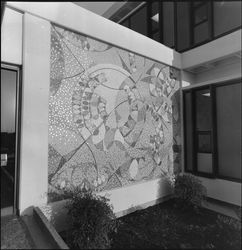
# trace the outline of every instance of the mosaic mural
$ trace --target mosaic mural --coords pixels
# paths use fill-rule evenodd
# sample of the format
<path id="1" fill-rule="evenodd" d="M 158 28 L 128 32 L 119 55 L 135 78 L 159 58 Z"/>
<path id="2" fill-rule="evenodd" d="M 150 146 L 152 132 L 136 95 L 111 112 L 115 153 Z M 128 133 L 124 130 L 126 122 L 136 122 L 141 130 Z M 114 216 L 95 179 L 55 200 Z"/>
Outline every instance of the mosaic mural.
<path id="1" fill-rule="evenodd" d="M 108 190 L 143 181 L 161 177 L 179 170 L 180 154 L 180 140 L 179 87 L 179 71 L 170 67 L 133 53 L 67 30 L 52 25 L 51 32 L 51 75 L 49 103 L 49 143 L 48 174 L 49 192 L 57 193 L 64 189 L 85 184 L 96 191 Z"/>

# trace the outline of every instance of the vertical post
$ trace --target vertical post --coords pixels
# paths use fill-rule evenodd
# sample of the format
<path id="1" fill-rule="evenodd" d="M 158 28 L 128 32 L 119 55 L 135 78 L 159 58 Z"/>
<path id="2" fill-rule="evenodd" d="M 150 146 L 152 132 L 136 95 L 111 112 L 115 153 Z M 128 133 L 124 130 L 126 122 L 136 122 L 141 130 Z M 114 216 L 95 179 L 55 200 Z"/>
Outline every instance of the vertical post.
<path id="1" fill-rule="evenodd" d="M 21 136 L 20 163 L 20 176 L 19 205 L 20 213 L 22 213 L 30 206 L 43 204 L 47 202 L 48 179 L 48 107 L 50 76 L 50 23 L 43 19 L 25 13 L 23 20 L 23 73 L 22 96 L 22 113 Z"/>

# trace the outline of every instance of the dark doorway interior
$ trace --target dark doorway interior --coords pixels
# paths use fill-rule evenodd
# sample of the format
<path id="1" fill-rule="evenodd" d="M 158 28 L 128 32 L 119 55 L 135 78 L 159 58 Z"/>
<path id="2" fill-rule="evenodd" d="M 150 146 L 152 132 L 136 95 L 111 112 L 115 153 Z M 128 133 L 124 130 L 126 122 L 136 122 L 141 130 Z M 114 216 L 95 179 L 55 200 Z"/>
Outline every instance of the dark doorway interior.
<path id="1" fill-rule="evenodd" d="M 17 171 L 16 166 L 16 141 L 18 118 L 18 82 L 19 72 L 17 68 L 11 67 L 1 67 L 1 215 L 6 213 L 2 211 L 8 211 L 7 213 L 14 213 L 15 209 L 16 201 L 16 175 Z"/>

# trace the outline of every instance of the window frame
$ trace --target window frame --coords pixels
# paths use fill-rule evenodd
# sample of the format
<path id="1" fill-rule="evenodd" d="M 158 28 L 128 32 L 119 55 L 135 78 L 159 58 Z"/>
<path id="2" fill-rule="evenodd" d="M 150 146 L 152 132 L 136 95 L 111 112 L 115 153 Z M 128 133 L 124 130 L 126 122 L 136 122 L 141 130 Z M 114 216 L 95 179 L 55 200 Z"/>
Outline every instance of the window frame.
<path id="1" fill-rule="evenodd" d="M 235 182 L 242 183 L 242 179 L 226 176 L 219 174 L 218 158 L 217 143 L 217 126 L 216 103 L 216 88 L 228 85 L 237 84 L 241 83 L 241 78 L 238 78 L 227 81 L 213 83 L 202 86 L 185 89 L 182 90 L 183 108 L 183 128 L 184 162 L 184 172 L 191 173 L 198 176 L 215 179 L 220 179 L 227 180 Z M 210 88 L 211 98 L 211 106 L 212 126 L 211 135 L 212 167 L 212 173 L 206 173 L 197 171 L 197 145 L 198 145 L 196 129 L 195 130 L 196 122 L 196 104 L 195 93 L 199 90 L 207 89 Z M 186 139 L 187 141 L 186 132 L 186 123 L 185 96 L 188 92 L 191 94 L 191 115 L 192 113 L 191 122 L 192 120 L 191 129 L 192 143 L 191 147 L 192 155 L 192 160 L 193 164 L 192 166 L 192 170 L 187 169 L 187 153 L 186 155 L 187 150 Z"/>

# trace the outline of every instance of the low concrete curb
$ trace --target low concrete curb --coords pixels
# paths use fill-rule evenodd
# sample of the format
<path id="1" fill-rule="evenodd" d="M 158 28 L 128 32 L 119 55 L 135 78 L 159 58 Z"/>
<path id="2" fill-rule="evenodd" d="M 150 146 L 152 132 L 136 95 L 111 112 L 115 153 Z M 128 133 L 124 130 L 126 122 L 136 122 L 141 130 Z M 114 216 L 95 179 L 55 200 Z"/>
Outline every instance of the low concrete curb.
<path id="1" fill-rule="evenodd" d="M 39 207 L 34 207 L 33 210 L 33 216 L 34 218 L 37 222 L 43 229 L 50 239 L 56 245 L 56 249 L 69 249 L 69 248 L 61 237 L 57 232 L 53 226 L 48 220 L 42 212 Z"/>

